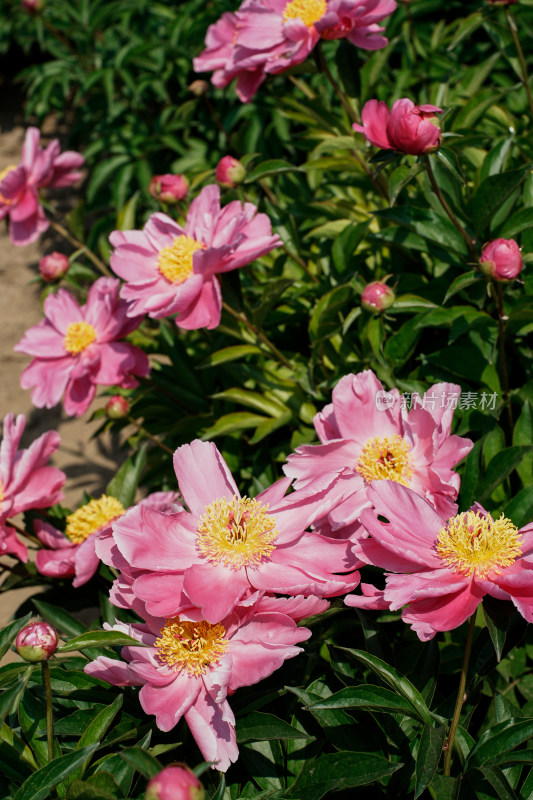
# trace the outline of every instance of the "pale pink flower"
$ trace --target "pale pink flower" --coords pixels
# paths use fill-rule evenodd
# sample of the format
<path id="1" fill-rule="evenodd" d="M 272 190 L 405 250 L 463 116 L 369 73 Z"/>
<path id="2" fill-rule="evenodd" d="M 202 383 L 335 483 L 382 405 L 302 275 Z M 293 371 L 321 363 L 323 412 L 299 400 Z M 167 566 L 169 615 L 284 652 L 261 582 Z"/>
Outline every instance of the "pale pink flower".
<path id="1" fill-rule="evenodd" d="M 388 571 L 385 588 L 381 595 L 391 610 L 403 609 L 401 618 L 411 626 L 422 640 L 430 639 L 439 631 L 449 631 L 460 625 L 474 612 L 485 595 L 512 602 L 528 622 L 533 622 L 533 522 L 519 530 L 506 518 L 495 519 L 477 503 L 468 511 L 449 518 L 436 510 L 416 493 L 389 480 L 373 482 L 367 490 L 372 509 L 368 508 L 362 512 L 361 521 L 370 536 L 357 542 L 355 548 L 364 560 Z M 352 607 L 370 607 L 366 599 L 351 594 L 345 602 Z"/>
<path id="2" fill-rule="evenodd" d="M 284 494 L 291 481 L 283 479 L 252 499 L 241 496 L 224 460 L 213 443 L 196 441 L 178 448 L 173 459 L 181 494 L 189 509 L 169 516 L 146 507 L 134 508 L 113 524 L 113 538 L 122 561 L 112 556 L 110 564 L 125 572 L 128 579 L 120 588 L 138 598 L 153 616 L 174 616 L 192 604 L 201 608 L 204 618 L 213 623 L 221 619 L 250 592 L 277 592 L 290 595 L 317 595 L 323 597 L 343 594 L 358 583 L 359 575 L 354 571 L 360 563 L 351 556 L 349 543 L 306 532 L 309 510 L 289 496 L 285 503 Z"/>
<path id="3" fill-rule="evenodd" d="M 123 631 L 148 647 L 124 647 L 121 654 L 127 663 L 102 656 L 84 668 L 87 673 L 115 685 L 141 685 L 139 699 L 145 713 L 156 715 L 156 724 L 163 731 L 170 731 L 183 716 L 205 760 L 215 762 L 218 770 L 225 771 L 238 757 L 234 725 L 234 716 L 226 697 L 242 686 L 250 686 L 265 678 L 281 666 L 286 659 L 296 656 L 301 650 L 296 644 L 309 638 L 311 631 L 297 626 L 291 617 L 277 611 L 263 611 L 251 605 L 240 605 L 214 625 L 203 618 L 197 608 L 171 618 L 147 618 L 146 624 L 116 624 L 112 629 Z"/>
<path id="4" fill-rule="evenodd" d="M 513 239 L 507 239 L 499 238 L 488 243 L 483 246 L 480 258 L 480 270 L 494 279 L 501 282 L 507 282 L 516 279 L 522 270 L 523 266 L 523 261 L 520 248 L 517 242 Z"/>
<path id="5" fill-rule="evenodd" d="M 79 169 L 84 163 L 84 157 L 73 151 L 60 152 L 59 140 L 54 140 L 44 149 L 39 145 L 40 135 L 39 129 L 31 127 L 27 130 L 22 150 L 22 159 L 19 164 L 6 167 L 0 174 L 0 220 L 9 215 L 10 224 L 9 232 L 12 243 L 16 245 L 25 245 L 34 241 L 50 226 L 39 201 L 38 190 L 43 187 L 60 187 L 69 186 L 78 181 L 81 176 Z"/>
<path id="6" fill-rule="evenodd" d="M 56 294 L 48 295 L 44 303 L 45 318 L 36 326 L 29 329 L 14 349 L 35 357 L 21 375 L 21 387 L 27 389 L 34 387 L 31 400 L 37 408 L 54 407 L 64 394 L 64 406 L 66 414 L 80 416 L 88 409 L 95 395 L 97 386 L 115 385 L 124 388 L 134 388 L 139 384 L 134 376 L 146 376 L 149 371 L 148 358 L 140 349 L 125 341 L 118 341 L 137 328 L 143 318 L 128 315 L 129 304 L 119 298 L 120 280 L 103 277 L 94 282 L 89 292 L 86 304 L 80 307 L 71 293 L 61 288 Z"/>
<path id="7" fill-rule="evenodd" d="M 441 133 L 435 114 L 441 113 L 442 109 L 429 104 L 417 106 L 409 98 L 403 98 L 394 102 L 390 111 L 385 102 L 372 99 L 365 104 L 362 111 L 362 126 L 355 123 L 351 126 L 356 131 L 364 134 L 369 141 L 376 146 L 385 149 L 390 149 L 409 154 L 418 155 L 430 152 L 440 147 Z"/>
<path id="8" fill-rule="evenodd" d="M 27 561 L 27 548 L 17 537 L 13 528 L 5 524 L 7 519 L 27 510 L 45 508 L 52 506 L 63 498 L 62 490 L 66 477 L 62 471 L 47 464 L 51 455 L 58 449 L 60 442 L 59 434 L 54 431 L 45 432 L 26 449 L 18 449 L 26 424 L 25 416 L 9 414 L 3 420 L 3 437 L 0 446 L 0 555 L 11 552 L 23 561 Z"/>
<path id="9" fill-rule="evenodd" d="M 36 552 L 35 562 L 38 570 L 43 575 L 56 578 L 74 577 L 73 586 L 78 587 L 89 581 L 99 567 L 100 558 L 96 550 L 101 547 L 103 553 L 112 546 L 111 523 L 126 512 L 121 502 L 114 497 L 104 494 L 98 499 L 90 500 L 66 518 L 66 527 L 64 533 L 45 521 L 37 519 L 34 524 L 35 533 L 44 547 Z M 140 502 L 165 513 L 178 498 L 176 492 L 158 492 L 150 495 Z"/>
<path id="10" fill-rule="evenodd" d="M 447 383 L 433 385 L 422 398 L 414 396 L 413 408 L 408 412 L 397 390 L 387 392 L 372 371 L 366 370 L 356 375 L 350 374 L 342 378 L 333 390 L 332 401 L 313 419 L 321 445 L 301 445 L 288 459 L 284 472 L 295 481 L 296 492 L 292 497 L 315 505 L 313 516 L 316 525 L 343 535 L 358 535 L 360 513 L 368 504 L 365 488 L 370 480 L 388 478 L 411 488 L 430 502 L 442 513 L 453 514 L 456 508 L 455 502 L 461 479 L 452 469 L 473 447 L 471 440 L 450 434 L 454 405 L 460 393 L 460 386 Z"/>
<path id="11" fill-rule="evenodd" d="M 142 231 L 114 231 L 109 239 L 116 249 L 111 258 L 111 267 L 126 282 L 121 291 L 122 297 L 131 302 L 129 314 L 147 314 L 154 319 L 163 318 L 177 313 L 176 325 L 184 329 L 215 328 L 220 322 L 222 303 L 220 285 L 215 275 L 242 267 L 278 246 L 281 241 L 277 235 L 272 235 L 270 219 L 264 214 L 257 214 L 256 205 L 233 201 L 221 209 L 219 186 L 211 185 L 204 188 L 198 197 L 191 203 L 185 227 L 181 227 L 169 217 L 160 213 L 153 214 Z"/>

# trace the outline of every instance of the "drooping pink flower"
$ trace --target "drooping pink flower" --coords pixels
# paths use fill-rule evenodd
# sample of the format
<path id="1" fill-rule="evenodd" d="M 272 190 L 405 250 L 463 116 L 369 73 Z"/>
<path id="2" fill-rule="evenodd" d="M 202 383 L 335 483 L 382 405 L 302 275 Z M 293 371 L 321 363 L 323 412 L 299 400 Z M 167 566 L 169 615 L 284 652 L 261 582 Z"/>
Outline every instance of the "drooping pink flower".
<path id="1" fill-rule="evenodd" d="M 38 190 L 43 187 L 60 187 L 69 186 L 78 181 L 81 176 L 79 169 L 84 164 L 84 157 L 73 151 L 60 152 L 59 140 L 54 140 L 44 149 L 39 145 L 40 135 L 39 129 L 31 127 L 27 130 L 22 150 L 22 158 L 19 164 L 6 167 L 0 174 L 0 220 L 9 215 L 10 226 L 9 231 L 11 240 L 14 245 L 25 245 L 34 241 L 50 226 L 39 201 Z"/>
<path id="2" fill-rule="evenodd" d="M 60 442 L 59 434 L 54 431 L 45 432 L 26 449 L 18 449 L 25 428 L 26 422 L 24 415 L 7 414 L 3 422 L 3 437 L 0 446 L 0 555 L 11 552 L 23 561 L 27 561 L 27 548 L 17 537 L 14 529 L 5 524 L 7 519 L 29 509 L 48 508 L 63 499 L 62 488 L 67 477 L 61 470 L 48 465 L 49 458 L 58 449 Z"/>
<path id="3" fill-rule="evenodd" d="M 146 355 L 138 348 L 127 342 L 119 341 L 139 326 L 142 317 L 128 315 L 129 307 L 127 302 L 119 299 L 120 280 L 102 277 L 91 286 L 85 306 L 80 306 L 70 292 L 63 289 L 47 297 L 44 303 L 45 318 L 36 326 L 29 329 L 14 349 L 35 357 L 21 375 L 21 387 L 27 389 L 34 387 L 31 400 L 37 408 L 52 407 L 59 402 L 64 393 L 64 411 L 69 415 L 81 416 L 89 407 L 95 395 L 97 386 L 117 385 L 123 388 L 134 388 L 139 384 L 134 376 L 146 376 L 149 371 L 149 363 Z"/>
<path id="4" fill-rule="evenodd" d="M 97 571 L 101 560 L 96 550 L 101 546 L 104 551 L 112 545 L 111 534 L 111 523 L 126 512 L 122 503 L 114 497 L 104 494 L 98 499 L 90 500 L 67 517 L 64 533 L 45 521 L 36 520 L 34 524 L 35 533 L 44 547 L 36 552 L 35 562 L 38 570 L 43 575 L 56 578 L 74 577 L 73 586 L 78 587 L 86 583 Z M 179 497 L 176 492 L 156 492 L 139 502 L 166 513 Z"/>
<path id="5" fill-rule="evenodd" d="M 178 448 L 173 459 L 182 497 L 190 510 L 168 516 L 147 507 L 135 507 L 113 524 L 113 537 L 118 554 L 111 555 L 111 565 L 126 572 L 127 581 L 121 587 L 126 595 L 130 592 L 146 605 L 147 612 L 155 616 L 174 616 L 192 604 L 200 608 L 205 619 L 217 623 L 251 592 L 277 592 L 290 595 L 314 595 L 325 597 L 343 594 L 358 583 L 359 575 L 354 571 L 360 563 L 352 557 L 348 543 L 306 531 L 309 509 L 283 496 L 291 480 L 283 479 L 252 499 L 241 496 L 224 460 L 213 443 L 196 441 Z"/>
<path id="6" fill-rule="evenodd" d="M 507 282 L 516 279 L 522 270 L 523 266 L 523 261 L 519 245 L 514 239 L 506 239 L 498 238 L 484 245 L 480 259 L 480 269 L 487 275 L 500 282 Z"/>
<path id="7" fill-rule="evenodd" d="M 450 434 L 454 407 L 460 392 L 460 386 L 447 383 L 435 384 L 421 398 L 414 396 L 411 411 L 407 410 L 397 390 L 387 392 L 372 371 L 366 370 L 361 373 L 344 376 L 333 389 L 332 400 L 313 420 L 321 444 L 300 446 L 288 459 L 284 472 L 295 481 L 296 499 L 300 496 L 315 504 L 314 523 L 343 535 L 357 535 L 360 527 L 359 520 L 361 512 L 368 504 L 365 488 L 368 482 L 377 479 L 390 479 L 409 487 L 432 503 L 437 510 L 449 516 L 456 511 L 455 501 L 461 479 L 452 469 L 473 447 L 471 440 Z"/>
<path id="8" fill-rule="evenodd" d="M 362 512 L 362 523 L 370 536 L 357 542 L 356 549 L 365 560 L 388 571 L 382 597 L 391 610 L 403 609 L 402 616 L 423 641 L 432 638 L 436 632 L 450 630 L 462 624 L 475 610 L 485 595 L 512 602 L 528 622 L 533 622 L 533 522 L 519 530 L 503 515 L 497 520 L 476 503 L 469 511 L 449 517 L 438 512 L 419 495 L 405 487 L 388 480 L 373 482 L 367 491 L 371 507 Z M 345 602 L 352 607 L 368 607 L 366 599 L 351 594 Z"/>
<path id="9" fill-rule="evenodd" d="M 109 238 L 116 251 L 111 257 L 111 267 L 126 283 L 122 288 L 122 297 L 131 302 L 129 314 L 146 314 L 157 319 L 177 314 L 176 325 L 184 329 L 216 328 L 220 321 L 222 302 L 220 286 L 216 275 L 242 267 L 278 246 L 281 241 L 277 235 L 272 235 L 270 219 L 264 214 L 258 214 L 256 206 L 250 203 L 231 202 L 221 209 L 219 186 L 211 185 L 204 188 L 191 204 L 184 229 L 166 215 L 158 213 L 152 215 L 142 231 L 114 231 Z"/>
<path id="10" fill-rule="evenodd" d="M 390 111 L 386 103 L 374 99 L 367 102 L 362 111 L 362 126 L 355 123 L 351 126 L 356 131 L 364 134 L 369 141 L 376 146 L 385 149 L 392 149 L 404 153 L 416 155 L 427 153 L 437 149 L 440 145 L 441 133 L 435 114 L 441 113 L 442 109 L 429 104 L 417 106 L 409 98 L 403 98 L 394 102 Z"/>
<path id="11" fill-rule="evenodd" d="M 224 772 L 238 757 L 233 714 L 226 697 L 240 687 L 253 685 L 271 674 L 287 660 L 302 651 L 296 644 L 309 638 L 311 631 L 297 626 L 292 618 L 283 613 L 272 611 L 262 611 L 249 604 L 239 606 L 215 624 L 204 619 L 197 608 L 170 618 L 147 618 L 146 625 L 116 623 L 113 629 L 125 632 L 149 647 L 123 647 L 122 656 L 127 663 L 101 656 L 84 668 L 87 673 L 115 685 L 141 685 L 139 699 L 145 713 L 156 715 L 156 724 L 163 731 L 170 731 L 183 716 L 205 760 L 216 762 L 216 768 Z"/>

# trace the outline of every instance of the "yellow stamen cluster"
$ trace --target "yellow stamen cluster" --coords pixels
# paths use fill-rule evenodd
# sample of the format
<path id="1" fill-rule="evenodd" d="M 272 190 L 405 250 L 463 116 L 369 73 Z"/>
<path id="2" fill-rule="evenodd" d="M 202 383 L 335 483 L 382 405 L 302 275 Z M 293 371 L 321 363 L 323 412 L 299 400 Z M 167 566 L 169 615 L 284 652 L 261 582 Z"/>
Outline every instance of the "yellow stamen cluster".
<path id="1" fill-rule="evenodd" d="M 172 245 L 163 248 L 159 251 L 157 263 L 159 271 L 165 279 L 171 283 L 181 284 L 187 280 L 193 273 L 193 255 L 197 250 L 206 248 L 203 244 L 192 237 L 184 235 L 175 238 Z"/>
<path id="2" fill-rule="evenodd" d="M 356 465 L 356 470 L 366 481 L 390 479 L 405 486 L 409 486 L 413 471 L 413 466 L 410 454 L 410 445 L 400 436 L 396 434 L 389 437 L 376 437 L 367 441 L 360 455 Z"/>
<path id="3" fill-rule="evenodd" d="M 497 521 L 489 514 L 485 516 L 476 511 L 468 511 L 451 518 L 445 527 L 439 531 L 436 542 L 436 551 L 448 567 L 469 576 L 473 575 L 477 578 L 485 579 L 492 573 L 498 574 L 505 568 L 509 566 L 522 554 L 521 539 L 517 528 L 511 521 L 502 515 Z"/>
<path id="4" fill-rule="evenodd" d="M 0 182 L 11 172 L 16 169 L 17 169 L 17 165 L 9 165 L 3 169 L 0 173 Z M 10 204 L 12 202 L 10 199 L 6 198 L 0 193 L 0 201 L 6 204 Z"/>
<path id="5" fill-rule="evenodd" d="M 274 518 L 267 515 L 268 506 L 246 497 L 240 499 L 235 497 L 229 502 L 224 498 L 216 500 L 207 507 L 198 524 L 197 545 L 200 554 L 213 563 L 237 569 L 247 566 L 258 566 L 264 559 L 268 559 L 275 548 L 274 543 L 278 535 Z"/>
<path id="6" fill-rule="evenodd" d="M 107 526 L 110 522 L 124 514 L 125 510 L 122 504 L 115 498 L 104 494 L 97 500 L 92 500 L 78 509 L 67 517 L 65 533 L 68 538 L 75 544 L 80 544 L 91 535 L 97 531 Z"/>
<path id="7" fill-rule="evenodd" d="M 84 321 L 69 324 L 64 339 L 64 348 L 71 354 L 75 355 L 85 350 L 97 337 L 96 329 L 90 324 Z"/>
<path id="8" fill-rule="evenodd" d="M 225 636 L 226 631 L 221 623 L 211 624 L 204 620 L 198 622 L 184 621 L 175 618 L 166 621 L 160 632 L 160 637 L 154 642 L 158 650 L 158 658 L 179 673 L 185 668 L 190 675 L 198 676 L 205 673 L 210 666 L 218 663 L 227 650 L 229 643 Z"/>
<path id="9" fill-rule="evenodd" d="M 322 18 L 327 9 L 327 4 L 326 0 L 291 0 L 285 7 L 283 14 L 283 18 L 284 22 L 294 19 L 300 19 L 306 26 L 311 27 Z"/>

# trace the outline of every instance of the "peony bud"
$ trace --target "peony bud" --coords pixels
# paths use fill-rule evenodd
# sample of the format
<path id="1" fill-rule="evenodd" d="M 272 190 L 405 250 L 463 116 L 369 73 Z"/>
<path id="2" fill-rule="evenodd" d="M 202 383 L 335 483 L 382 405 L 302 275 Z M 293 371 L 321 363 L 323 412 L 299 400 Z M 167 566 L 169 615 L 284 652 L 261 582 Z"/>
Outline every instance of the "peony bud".
<path id="1" fill-rule="evenodd" d="M 204 800 L 205 793 L 202 784 L 191 770 L 186 765 L 173 765 L 165 768 L 150 780 L 147 787 L 145 795 L 145 800 Z"/>
<path id="2" fill-rule="evenodd" d="M 39 13 L 42 9 L 44 5 L 43 0 L 21 0 L 21 6 L 24 10 L 33 15 Z"/>
<path id="3" fill-rule="evenodd" d="M 18 654 L 25 660 L 31 662 L 38 662 L 47 660 L 53 655 L 57 648 L 58 642 L 58 637 L 54 628 L 46 622 L 40 622 L 36 621 L 28 624 L 18 633 L 15 644 Z"/>
<path id="4" fill-rule="evenodd" d="M 480 261 L 480 268 L 483 273 L 497 281 L 506 282 L 516 279 L 522 270 L 523 264 L 520 248 L 515 240 L 511 239 L 504 239 L 500 238 L 492 241 L 483 246 Z"/>
<path id="5" fill-rule="evenodd" d="M 172 204 L 183 199 L 187 196 L 189 187 L 188 180 L 182 175 L 166 174 L 164 175 L 157 175 L 152 178 L 149 185 L 149 193 L 156 199 L 164 203 Z"/>
<path id="6" fill-rule="evenodd" d="M 113 395 L 108 401 L 105 407 L 105 412 L 107 417 L 112 420 L 116 420 L 124 418 L 129 414 L 130 404 L 126 398 L 120 395 Z"/>
<path id="7" fill-rule="evenodd" d="M 355 131 L 363 133 L 370 142 L 376 146 L 385 149 L 390 149 L 409 154 L 419 155 L 435 151 L 440 145 L 441 133 L 436 114 L 442 111 L 439 107 L 428 105 L 416 106 L 409 98 L 403 98 L 394 102 L 390 111 L 385 102 L 373 99 L 366 103 L 362 111 L 362 125 L 355 124 L 351 125 Z"/>
<path id="8" fill-rule="evenodd" d="M 246 175 L 246 169 L 238 160 L 229 155 L 227 155 L 220 160 L 216 168 L 215 175 L 217 182 L 226 187 L 232 188 L 241 183 L 244 179 Z"/>
<path id="9" fill-rule="evenodd" d="M 43 279 L 48 282 L 56 280 L 64 276 L 68 271 L 70 264 L 68 257 L 62 253 L 55 251 L 41 258 L 39 262 L 39 271 Z"/>
<path id="10" fill-rule="evenodd" d="M 192 82 L 188 87 L 190 92 L 196 96 L 199 97 L 205 94 L 209 87 L 207 81 L 201 79 L 197 79 Z"/>
<path id="11" fill-rule="evenodd" d="M 361 302 L 362 307 L 367 311 L 375 313 L 382 313 L 394 303 L 396 298 L 393 289 L 383 282 L 378 281 L 370 283 L 366 286 L 362 293 Z"/>

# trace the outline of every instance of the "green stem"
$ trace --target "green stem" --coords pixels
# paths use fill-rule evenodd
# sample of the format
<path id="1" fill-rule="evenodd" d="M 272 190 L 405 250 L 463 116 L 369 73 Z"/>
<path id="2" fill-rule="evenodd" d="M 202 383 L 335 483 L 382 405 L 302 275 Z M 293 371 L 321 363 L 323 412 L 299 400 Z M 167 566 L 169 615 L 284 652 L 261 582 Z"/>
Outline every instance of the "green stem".
<path id="1" fill-rule="evenodd" d="M 105 263 L 98 258 L 90 249 L 75 237 L 63 226 L 55 220 L 50 220 L 50 225 L 55 231 L 78 249 L 83 251 L 96 268 L 105 276 L 110 276 L 111 273 Z"/>
<path id="2" fill-rule="evenodd" d="M 330 70 L 321 48 L 321 43 L 319 42 L 316 49 L 318 56 L 320 67 L 326 77 L 337 95 L 352 122 L 359 124 L 361 123 L 360 117 L 351 105 Z"/>
<path id="3" fill-rule="evenodd" d="M 504 309 L 502 284 L 498 282 L 497 287 L 492 281 L 491 286 L 498 311 L 498 345 L 502 380 L 504 393 L 503 397 L 507 410 L 511 434 L 513 430 L 514 424 L 512 409 L 510 398 L 510 390 L 505 349 L 505 332 L 508 319 Z"/>
<path id="4" fill-rule="evenodd" d="M 151 441 L 159 447 L 171 455 L 173 455 L 174 451 L 162 442 L 139 423 L 130 415 L 128 415 L 127 419 L 137 430 L 145 436 Z"/>
<path id="5" fill-rule="evenodd" d="M 49 663 L 46 660 L 42 662 L 42 674 L 46 700 L 46 724 L 47 734 L 48 756 L 48 761 L 53 760 L 53 723 L 52 700 L 52 693 L 50 673 Z"/>
<path id="6" fill-rule="evenodd" d="M 267 346 L 272 353 L 283 365 L 292 370 L 292 365 L 283 354 L 255 325 L 248 320 L 244 313 L 235 311 L 234 309 L 225 302 L 223 302 L 223 308 L 231 315 L 247 327 L 263 344 Z"/>
<path id="7" fill-rule="evenodd" d="M 521 79 L 526 91 L 531 117 L 533 122 L 533 98 L 529 81 L 527 67 L 523 51 L 519 40 L 516 22 L 509 8 L 507 6 L 505 9 L 506 18 L 513 40 L 520 64 L 522 74 Z"/>
<path id="8" fill-rule="evenodd" d="M 423 157 L 426 167 L 429 180 L 433 190 L 439 201 L 443 209 L 464 240 L 468 250 L 471 260 L 477 264 L 478 258 L 474 242 L 457 218 L 447 202 L 436 180 L 431 164 L 429 156 L 425 153 Z"/>
<path id="9" fill-rule="evenodd" d="M 444 776 L 450 776 L 451 762 L 454 739 L 458 725 L 462 708 L 465 698 L 465 691 L 468 668 L 475 626 L 475 620 L 476 614 L 474 613 L 470 618 L 461 672 L 459 685 L 455 707 L 450 727 L 444 761 Z"/>

